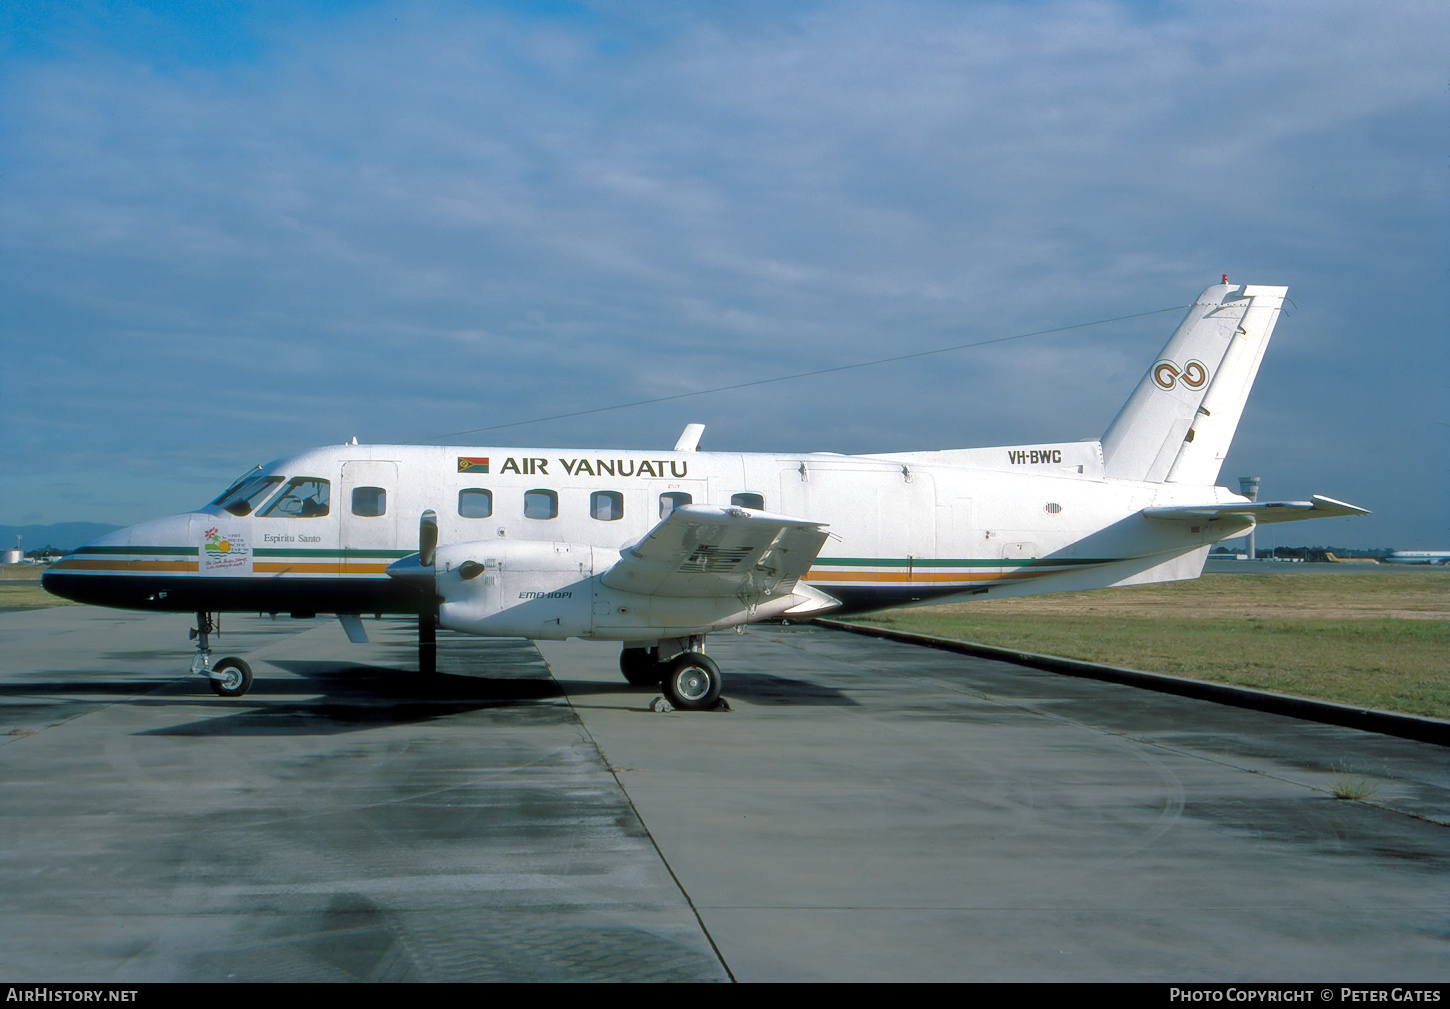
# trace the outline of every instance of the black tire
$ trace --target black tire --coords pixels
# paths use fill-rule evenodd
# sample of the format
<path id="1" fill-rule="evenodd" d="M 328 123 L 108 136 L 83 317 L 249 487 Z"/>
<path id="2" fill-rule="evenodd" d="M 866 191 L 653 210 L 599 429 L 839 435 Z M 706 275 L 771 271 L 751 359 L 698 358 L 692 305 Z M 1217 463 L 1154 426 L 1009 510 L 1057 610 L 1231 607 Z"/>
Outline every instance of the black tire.
<path id="1" fill-rule="evenodd" d="M 669 663 L 662 684 L 664 695 L 674 707 L 681 710 L 709 710 L 716 705 L 721 692 L 722 678 L 719 668 L 713 661 L 702 653 L 686 652 Z"/>
<path id="2" fill-rule="evenodd" d="M 246 694 L 253 682 L 253 673 L 248 663 L 238 657 L 228 657 L 220 660 L 212 667 L 213 672 L 222 674 L 223 679 L 208 679 L 215 694 L 225 697 L 240 697 Z"/>
<path id="3" fill-rule="evenodd" d="M 655 687 L 661 683 L 664 671 L 657 660 L 657 649 L 625 648 L 621 651 L 619 663 L 621 672 L 628 683 L 637 687 Z"/>

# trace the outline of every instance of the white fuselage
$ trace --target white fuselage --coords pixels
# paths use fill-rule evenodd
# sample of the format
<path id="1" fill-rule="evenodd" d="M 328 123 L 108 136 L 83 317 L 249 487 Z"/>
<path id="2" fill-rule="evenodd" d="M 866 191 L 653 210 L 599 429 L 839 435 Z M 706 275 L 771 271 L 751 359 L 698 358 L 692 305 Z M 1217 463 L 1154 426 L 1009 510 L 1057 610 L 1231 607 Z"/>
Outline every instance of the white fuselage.
<path id="1" fill-rule="evenodd" d="M 831 535 L 802 581 L 854 610 L 953 597 L 1019 595 L 1196 577 L 1211 543 L 1244 532 L 1244 519 L 1207 519 L 1197 526 L 1142 516 L 1143 508 L 1245 500 L 1223 488 L 1108 479 L 1097 440 L 1068 443 L 869 456 L 378 445 L 325 447 L 277 460 L 257 472 L 278 477 L 242 516 L 215 505 L 119 531 L 88 545 L 54 566 L 45 583 L 54 591 L 85 601 L 156 609 L 315 612 L 419 612 L 421 595 L 387 576 L 387 566 L 418 550 L 419 516 L 431 509 L 437 517 L 440 544 L 477 544 L 480 556 L 522 543 L 555 544 L 558 560 L 509 585 L 508 594 L 533 600 L 603 569 L 679 504 L 735 505 L 822 522 Z M 652 630 L 598 626 L 586 618 L 563 626 L 584 637 L 649 637 Z M 303 507 L 284 499 L 299 484 L 326 499 Z"/>

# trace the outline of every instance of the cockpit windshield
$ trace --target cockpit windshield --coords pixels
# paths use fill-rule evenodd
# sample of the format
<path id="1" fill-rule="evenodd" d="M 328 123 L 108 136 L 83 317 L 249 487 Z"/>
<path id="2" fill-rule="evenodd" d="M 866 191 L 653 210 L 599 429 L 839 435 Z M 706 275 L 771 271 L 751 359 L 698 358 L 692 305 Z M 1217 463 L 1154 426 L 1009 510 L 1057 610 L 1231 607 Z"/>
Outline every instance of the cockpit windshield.
<path id="1" fill-rule="evenodd" d="M 256 477 L 262 470 L 262 466 L 259 464 L 244 473 L 230 484 L 224 492 L 211 502 L 209 506 L 218 506 L 221 501 L 244 484 Z"/>
<path id="2" fill-rule="evenodd" d="M 254 470 L 237 481 L 226 491 L 210 504 L 214 507 L 219 507 L 236 516 L 246 516 L 265 500 L 283 479 L 282 475 L 272 475 L 262 474 Z"/>
<path id="3" fill-rule="evenodd" d="M 310 477 L 295 477 L 288 484 L 286 490 L 261 513 L 262 517 L 274 516 L 300 518 L 328 516 L 330 508 L 330 484 L 327 480 Z"/>

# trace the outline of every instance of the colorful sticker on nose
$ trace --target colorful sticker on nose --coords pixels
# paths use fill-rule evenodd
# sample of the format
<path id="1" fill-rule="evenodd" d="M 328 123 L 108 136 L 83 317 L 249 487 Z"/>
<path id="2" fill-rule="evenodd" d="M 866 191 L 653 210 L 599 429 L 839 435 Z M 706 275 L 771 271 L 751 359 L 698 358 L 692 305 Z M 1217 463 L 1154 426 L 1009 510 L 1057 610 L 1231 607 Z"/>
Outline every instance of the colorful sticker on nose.
<path id="1" fill-rule="evenodd" d="M 221 575 L 250 574 L 252 567 L 252 553 L 244 532 L 233 529 L 225 530 L 218 526 L 212 526 L 205 529 L 200 554 L 200 573 Z"/>

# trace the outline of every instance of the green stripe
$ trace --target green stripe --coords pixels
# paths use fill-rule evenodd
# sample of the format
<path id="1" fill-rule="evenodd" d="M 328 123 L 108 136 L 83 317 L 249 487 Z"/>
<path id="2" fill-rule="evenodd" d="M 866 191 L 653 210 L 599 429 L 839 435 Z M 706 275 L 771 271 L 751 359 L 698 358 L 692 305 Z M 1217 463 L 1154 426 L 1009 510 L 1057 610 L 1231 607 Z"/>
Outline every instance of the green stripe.
<path id="1" fill-rule="evenodd" d="M 196 556 L 198 552 L 198 547 L 156 546 L 83 546 L 71 552 L 75 554 L 146 555 L 181 556 Z"/>
<path id="2" fill-rule="evenodd" d="M 1046 567 L 1099 565 L 1115 562 L 1123 558 L 1044 558 L 1022 559 L 993 558 L 955 559 L 911 558 L 832 558 L 818 557 L 812 566 L 847 567 L 912 567 L 916 568 L 939 567 L 1015 567 L 1042 566 Z"/>
<path id="3" fill-rule="evenodd" d="M 257 548 L 253 550 L 254 556 L 263 557 L 349 558 L 401 558 L 417 552 L 404 550 L 362 549 L 299 548 Z"/>

